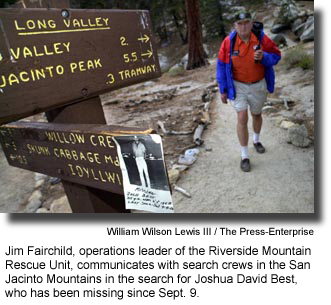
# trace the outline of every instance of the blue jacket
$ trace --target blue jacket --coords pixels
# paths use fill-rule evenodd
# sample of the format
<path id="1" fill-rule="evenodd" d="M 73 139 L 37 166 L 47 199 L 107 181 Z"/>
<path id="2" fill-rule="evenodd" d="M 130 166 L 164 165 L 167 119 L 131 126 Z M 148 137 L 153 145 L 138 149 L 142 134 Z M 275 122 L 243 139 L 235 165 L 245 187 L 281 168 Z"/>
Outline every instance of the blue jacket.
<path id="1" fill-rule="evenodd" d="M 233 31 L 224 39 L 221 46 L 219 51 L 216 72 L 216 78 L 218 82 L 219 86 L 220 93 L 227 93 L 228 99 L 235 100 L 236 94 L 233 80 L 232 67 L 232 53 L 237 33 Z M 267 85 L 267 88 L 270 93 L 274 92 L 275 76 L 273 66 L 277 64 L 281 57 L 281 53 L 274 42 L 261 30 L 257 35 L 261 45 L 264 56 L 261 62 L 265 68 L 265 77 Z"/>

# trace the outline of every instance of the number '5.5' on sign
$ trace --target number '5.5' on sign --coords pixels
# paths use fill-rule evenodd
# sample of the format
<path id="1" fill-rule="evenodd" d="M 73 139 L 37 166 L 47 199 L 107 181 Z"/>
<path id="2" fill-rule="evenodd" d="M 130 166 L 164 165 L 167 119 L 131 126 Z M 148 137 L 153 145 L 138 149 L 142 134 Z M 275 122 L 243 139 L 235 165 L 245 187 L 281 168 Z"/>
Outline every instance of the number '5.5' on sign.
<path id="1" fill-rule="evenodd" d="M 127 63 L 130 62 L 136 62 L 138 60 L 137 53 L 138 52 L 133 52 L 130 54 L 123 54 L 124 61 Z"/>

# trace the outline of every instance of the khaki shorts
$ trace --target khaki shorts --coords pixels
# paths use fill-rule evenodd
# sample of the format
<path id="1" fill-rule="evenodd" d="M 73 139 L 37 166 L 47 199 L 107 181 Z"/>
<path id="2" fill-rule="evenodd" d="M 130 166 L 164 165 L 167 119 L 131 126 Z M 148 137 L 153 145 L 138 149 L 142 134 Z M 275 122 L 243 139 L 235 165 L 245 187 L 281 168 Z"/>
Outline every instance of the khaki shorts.
<path id="1" fill-rule="evenodd" d="M 263 106 L 266 101 L 268 92 L 265 79 L 263 79 L 256 83 L 251 84 L 247 84 L 239 82 L 234 80 L 234 83 L 236 91 L 236 99 L 231 101 L 231 103 L 237 112 L 243 111 L 248 109 L 249 104 L 250 110 L 253 114 L 261 114 Z"/>

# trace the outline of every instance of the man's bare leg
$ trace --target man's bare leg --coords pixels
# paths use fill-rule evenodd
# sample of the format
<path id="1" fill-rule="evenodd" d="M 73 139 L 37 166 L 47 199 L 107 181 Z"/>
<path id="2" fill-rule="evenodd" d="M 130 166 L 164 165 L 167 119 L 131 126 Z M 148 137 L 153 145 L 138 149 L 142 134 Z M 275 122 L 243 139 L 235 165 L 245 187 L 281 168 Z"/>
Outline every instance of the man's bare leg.
<path id="1" fill-rule="evenodd" d="M 248 133 L 248 128 L 247 123 L 248 125 L 248 114 L 247 109 L 243 111 L 237 112 L 237 133 L 240 145 L 241 145 L 241 159 L 240 168 L 245 172 L 249 172 L 250 170 L 250 165 L 248 153 L 248 140 L 249 136 Z"/>
<path id="2" fill-rule="evenodd" d="M 253 129 L 256 134 L 260 134 L 260 133 L 262 126 L 263 121 L 261 112 L 260 114 L 253 114 L 252 112 Z"/>
<path id="3" fill-rule="evenodd" d="M 237 133 L 240 145 L 243 147 L 248 146 L 248 137 L 249 139 L 248 130 L 248 125 L 247 127 L 248 119 L 248 114 L 247 110 L 242 111 L 238 112 L 237 113 Z"/>
<path id="4" fill-rule="evenodd" d="M 253 128 L 254 132 L 253 139 L 254 146 L 259 153 L 264 153 L 265 151 L 265 149 L 260 142 L 260 134 L 262 126 L 263 121 L 261 112 L 260 114 L 253 114 L 252 112 L 253 124 Z"/>

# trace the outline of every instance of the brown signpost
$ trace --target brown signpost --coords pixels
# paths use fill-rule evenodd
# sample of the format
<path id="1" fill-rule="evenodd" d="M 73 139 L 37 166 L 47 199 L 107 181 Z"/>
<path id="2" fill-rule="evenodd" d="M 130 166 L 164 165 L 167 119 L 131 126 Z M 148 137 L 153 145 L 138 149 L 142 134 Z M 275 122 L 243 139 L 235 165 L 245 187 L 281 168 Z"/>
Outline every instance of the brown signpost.
<path id="1" fill-rule="evenodd" d="M 153 132 L 151 129 L 145 130 L 137 128 L 124 128 L 119 126 L 67 124 L 35 123 L 17 122 L 0 127 L 0 141 L 7 159 L 10 165 L 56 177 L 75 183 L 123 195 L 123 188 L 122 177 L 116 145 L 113 141 L 113 136 L 121 136 L 129 134 L 149 134 Z"/>
<path id="2" fill-rule="evenodd" d="M 148 11 L 96 10 L 69 10 L 69 1 L 39 0 L 41 1 L 22 0 L 15 5 L 25 9 L 0 9 L 0 125 L 34 114 L 45 111 L 48 121 L 53 123 L 70 124 L 72 129 L 67 126 L 62 131 L 70 134 L 70 130 L 78 130 L 71 124 L 106 124 L 99 94 L 158 77 L 161 73 L 152 33 Z M 84 213 L 111 213 L 116 212 L 127 213 L 123 196 L 114 192 L 105 191 L 102 187 L 98 189 L 95 182 L 92 188 L 90 181 L 84 184 L 81 179 L 75 181 L 60 174 L 61 166 L 58 166 L 60 171 L 51 175 L 63 178 L 62 183 L 73 212 Z M 9 162 L 15 166 L 22 167 L 20 156 L 12 160 L 9 154 Z M 29 127 L 16 125 L 17 129 L 39 130 L 37 125 L 33 124 Z M 13 149 L 6 139 L 4 151 Z M 40 170 L 37 160 L 32 162 L 36 162 L 34 170 Z M 49 126 L 55 130 L 63 127 Z M 100 130 L 106 130 L 108 126 L 102 126 Z M 16 142 L 23 144 L 23 138 Z M 122 131 L 129 130 L 121 126 Z"/>
<path id="3" fill-rule="evenodd" d="M 127 86 L 160 76 L 160 69 L 154 43 L 152 37 L 149 15 L 147 11 L 95 10 L 51 9 L 1 9 L 0 14 L 1 25 L 0 40 L 0 124 L 8 122 L 85 99 L 97 96 L 101 93 Z M 24 98 L 18 98 L 18 92 L 24 92 Z"/>

